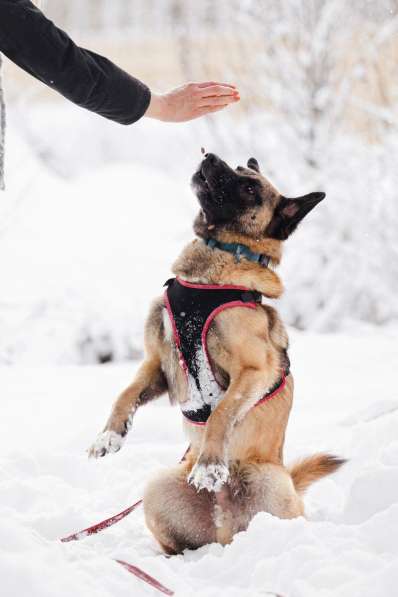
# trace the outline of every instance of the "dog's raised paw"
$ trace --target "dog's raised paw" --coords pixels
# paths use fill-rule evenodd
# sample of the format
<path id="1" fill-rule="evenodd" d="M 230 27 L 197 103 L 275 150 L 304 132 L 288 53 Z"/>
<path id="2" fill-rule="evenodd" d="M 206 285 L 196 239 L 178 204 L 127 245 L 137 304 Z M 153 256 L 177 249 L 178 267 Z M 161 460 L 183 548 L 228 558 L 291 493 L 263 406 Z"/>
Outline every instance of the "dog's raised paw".
<path id="1" fill-rule="evenodd" d="M 222 463 L 212 463 L 206 464 L 198 463 L 193 468 L 188 478 L 188 482 L 196 487 L 197 490 L 205 489 L 209 491 L 217 492 L 221 490 L 223 485 L 226 483 L 229 477 L 229 471 L 226 465 Z"/>
<path id="2" fill-rule="evenodd" d="M 113 453 L 117 452 L 121 449 L 124 439 L 120 434 L 115 432 L 111 430 L 107 430 L 99 434 L 96 440 L 93 445 L 89 448 L 88 453 L 89 458 L 97 458 L 102 457 L 109 453 Z"/>

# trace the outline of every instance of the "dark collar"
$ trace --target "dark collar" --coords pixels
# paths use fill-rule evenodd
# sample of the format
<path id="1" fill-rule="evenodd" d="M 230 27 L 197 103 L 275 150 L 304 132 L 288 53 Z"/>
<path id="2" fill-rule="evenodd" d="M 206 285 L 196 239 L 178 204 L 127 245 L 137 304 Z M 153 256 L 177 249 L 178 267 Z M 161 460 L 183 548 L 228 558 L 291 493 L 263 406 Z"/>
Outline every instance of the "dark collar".
<path id="1" fill-rule="evenodd" d="M 252 251 L 246 246 L 242 244 L 238 243 L 226 243 L 218 241 L 214 239 L 204 239 L 203 243 L 204 242 L 209 248 L 214 249 L 216 248 L 230 253 L 234 255 L 237 262 L 243 257 L 253 262 L 257 263 L 263 267 L 268 267 L 271 258 L 264 254 L 256 253 Z"/>

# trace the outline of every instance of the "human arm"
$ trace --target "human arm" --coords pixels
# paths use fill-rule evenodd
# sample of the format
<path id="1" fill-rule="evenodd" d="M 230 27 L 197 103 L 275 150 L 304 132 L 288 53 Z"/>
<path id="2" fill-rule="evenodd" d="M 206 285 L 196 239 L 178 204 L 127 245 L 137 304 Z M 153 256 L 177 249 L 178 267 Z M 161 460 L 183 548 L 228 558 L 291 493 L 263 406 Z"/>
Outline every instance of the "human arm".
<path id="1" fill-rule="evenodd" d="M 0 51 L 25 71 L 57 91 L 75 104 L 122 124 L 130 124 L 142 117 L 149 105 L 151 96 L 149 88 L 143 83 L 121 69 L 106 58 L 83 48 L 78 47 L 67 34 L 57 27 L 29 0 L 0 0 Z"/>
<path id="2" fill-rule="evenodd" d="M 189 83 L 162 94 L 152 93 L 146 85 L 123 70 L 106 58 L 76 45 L 66 33 L 57 27 L 29 0 L 0 0 L 0 51 L 20 67 L 74 103 L 93 112 L 122 124 L 130 124 L 145 116 L 168 122 L 183 122 L 219 110 L 239 100 L 239 94 L 234 85 L 213 82 Z"/>

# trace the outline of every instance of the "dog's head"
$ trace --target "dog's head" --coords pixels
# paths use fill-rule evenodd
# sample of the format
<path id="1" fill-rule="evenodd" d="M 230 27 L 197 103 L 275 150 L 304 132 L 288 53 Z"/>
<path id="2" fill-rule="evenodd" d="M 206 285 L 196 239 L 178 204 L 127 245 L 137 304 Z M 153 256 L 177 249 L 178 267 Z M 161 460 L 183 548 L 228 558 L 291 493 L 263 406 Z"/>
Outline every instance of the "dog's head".
<path id="1" fill-rule="evenodd" d="M 212 236 L 221 231 L 226 231 L 256 239 L 266 238 L 285 241 L 305 216 L 325 197 L 325 193 L 315 192 L 301 197 L 289 198 L 282 196 L 277 190 L 261 173 L 257 160 L 253 158 L 248 159 L 247 167 L 238 166 L 235 170 L 213 153 L 207 153 L 192 178 L 192 187 L 200 203 L 201 211 L 195 222 L 195 231 L 201 236 Z"/>

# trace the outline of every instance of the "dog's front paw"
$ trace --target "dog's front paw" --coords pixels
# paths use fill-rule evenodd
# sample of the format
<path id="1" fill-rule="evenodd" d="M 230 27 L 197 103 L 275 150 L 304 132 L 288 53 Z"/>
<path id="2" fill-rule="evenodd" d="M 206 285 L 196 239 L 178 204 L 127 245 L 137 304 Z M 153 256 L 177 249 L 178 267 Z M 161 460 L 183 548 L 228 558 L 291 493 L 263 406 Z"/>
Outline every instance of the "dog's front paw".
<path id="1" fill-rule="evenodd" d="M 109 453 L 113 453 L 117 452 L 121 449 L 124 439 L 122 435 L 111 430 L 106 430 L 99 434 L 96 440 L 93 445 L 89 448 L 88 453 L 89 458 L 97 458 L 102 457 Z"/>
<path id="2" fill-rule="evenodd" d="M 221 462 L 213 462 L 205 463 L 197 462 L 188 477 L 188 482 L 196 487 L 197 490 L 205 489 L 209 491 L 217 492 L 221 490 L 223 485 L 226 483 L 229 477 L 229 471 L 226 465 Z"/>

